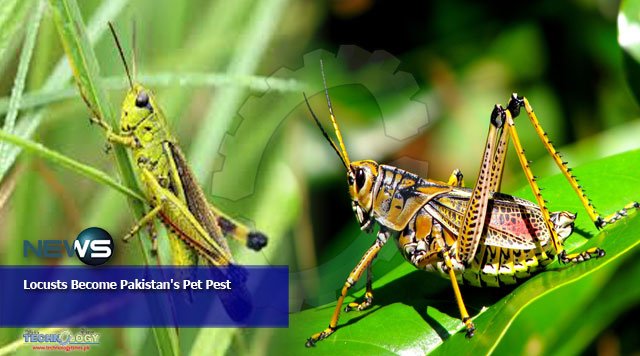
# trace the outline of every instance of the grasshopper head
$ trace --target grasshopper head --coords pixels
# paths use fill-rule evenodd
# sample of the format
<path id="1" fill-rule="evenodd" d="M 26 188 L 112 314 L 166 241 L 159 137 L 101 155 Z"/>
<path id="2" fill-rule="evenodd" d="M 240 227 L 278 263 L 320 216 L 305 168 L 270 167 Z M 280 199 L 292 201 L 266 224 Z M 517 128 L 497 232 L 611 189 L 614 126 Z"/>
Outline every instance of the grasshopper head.
<path id="1" fill-rule="evenodd" d="M 376 181 L 378 173 L 378 163 L 371 160 L 360 160 L 362 161 L 350 162 L 347 174 L 349 187 L 349 191 L 352 201 L 352 208 L 360 224 L 362 229 L 367 231 L 372 227 L 371 222 L 371 212 L 373 205 L 373 197 L 374 185 Z"/>
<path id="2" fill-rule="evenodd" d="M 155 113 L 157 108 L 155 98 L 151 92 L 139 84 L 135 83 L 128 92 L 123 102 L 121 115 L 120 126 L 121 132 L 125 133 L 130 132 L 139 127 L 141 123 Z"/>
<path id="3" fill-rule="evenodd" d="M 157 120 L 163 120 L 163 115 L 155 113 L 159 110 L 154 97 L 150 90 L 135 82 L 136 69 L 135 54 L 135 26 L 134 29 L 132 42 L 134 43 L 133 76 L 132 76 L 114 26 L 109 22 L 109 26 L 122 61 L 129 84 L 130 88 L 123 102 L 121 115 L 120 126 L 121 133 L 125 134 L 130 133 L 140 128 L 147 133 L 141 139 L 148 140 L 153 138 L 152 130 L 157 123 L 147 119 L 159 118 Z"/>

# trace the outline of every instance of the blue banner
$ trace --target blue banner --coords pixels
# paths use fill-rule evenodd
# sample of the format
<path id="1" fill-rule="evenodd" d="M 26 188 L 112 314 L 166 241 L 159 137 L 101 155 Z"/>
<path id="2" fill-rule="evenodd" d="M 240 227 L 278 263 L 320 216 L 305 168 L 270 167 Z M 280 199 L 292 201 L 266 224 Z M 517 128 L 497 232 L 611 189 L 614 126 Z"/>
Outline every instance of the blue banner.
<path id="1" fill-rule="evenodd" d="M 288 268 L 284 266 L 269 267 L 259 266 L 207 267 L 188 267 L 104 266 L 95 268 L 63 266 L 31 267 L 1 266 L 0 274 L 0 327 L 146 327 L 153 326 L 188 327 L 288 327 Z"/>

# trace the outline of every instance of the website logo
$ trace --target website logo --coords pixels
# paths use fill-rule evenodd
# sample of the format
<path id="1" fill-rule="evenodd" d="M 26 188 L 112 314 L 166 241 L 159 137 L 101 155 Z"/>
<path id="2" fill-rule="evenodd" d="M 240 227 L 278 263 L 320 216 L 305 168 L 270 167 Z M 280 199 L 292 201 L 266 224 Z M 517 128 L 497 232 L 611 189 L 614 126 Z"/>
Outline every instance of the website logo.
<path id="1" fill-rule="evenodd" d="M 41 332 L 37 330 L 27 329 L 23 333 L 23 341 L 27 344 L 32 344 L 32 350 L 37 351 L 63 351 L 67 352 L 74 351 L 80 351 L 85 352 L 90 350 L 92 346 L 99 345 L 100 341 L 100 334 L 94 331 L 87 329 L 82 329 L 76 332 L 67 329 L 59 331 L 45 331 Z"/>

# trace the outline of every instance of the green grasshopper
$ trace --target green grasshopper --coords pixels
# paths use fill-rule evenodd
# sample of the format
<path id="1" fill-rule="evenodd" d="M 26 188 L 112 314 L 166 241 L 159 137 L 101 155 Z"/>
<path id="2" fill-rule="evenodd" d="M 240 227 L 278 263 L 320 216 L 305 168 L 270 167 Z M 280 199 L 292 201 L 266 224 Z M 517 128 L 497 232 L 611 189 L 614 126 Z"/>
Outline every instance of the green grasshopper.
<path id="1" fill-rule="evenodd" d="M 255 251 L 261 250 L 267 244 L 267 237 L 261 232 L 253 231 L 227 216 L 208 202 L 203 191 L 197 182 L 176 140 L 171 134 L 166 119 L 153 94 L 147 89 L 133 80 L 117 35 L 111 23 L 108 23 L 123 63 L 130 87 L 122 104 L 119 134 L 115 132 L 92 108 L 87 99 L 83 97 L 95 117 L 90 120 L 99 125 L 105 130 L 108 142 L 125 146 L 130 150 L 135 166 L 135 171 L 151 209 L 145 216 L 140 219 L 123 239 L 126 241 L 143 227 L 148 226 L 151 231 L 153 252 L 157 252 L 157 241 L 153 223 L 157 217 L 167 229 L 174 265 L 185 266 L 197 265 L 199 256 L 211 266 L 234 266 L 234 260 L 227 242 L 222 236 L 231 236 Z M 249 300 L 223 300 L 225 307 L 234 320 L 242 320 L 250 307 Z M 229 269 L 231 277 L 242 282 L 245 277 L 241 268 Z M 238 290 L 240 285 L 234 283 L 235 297 L 247 297 L 246 291 Z M 245 304 L 242 308 L 238 308 L 239 303 Z"/>

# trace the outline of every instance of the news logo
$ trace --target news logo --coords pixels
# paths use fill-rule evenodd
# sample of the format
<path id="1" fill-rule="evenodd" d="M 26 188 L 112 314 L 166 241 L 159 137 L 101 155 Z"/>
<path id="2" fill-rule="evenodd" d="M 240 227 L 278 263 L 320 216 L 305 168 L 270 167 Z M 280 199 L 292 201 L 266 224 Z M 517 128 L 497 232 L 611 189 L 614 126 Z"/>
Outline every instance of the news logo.
<path id="1" fill-rule="evenodd" d="M 106 230 L 98 227 L 91 227 L 84 230 L 79 234 L 74 243 L 74 248 L 77 256 L 84 264 L 95 266 L 103 264 L 107 262 L 113 254 L 114 248 L 114 243 L 112 238 Z"/>
<path id="2" fill-rule="evenodd" d="M 31 254 L 41 258 L 62 258 L 66 254 L 67 258 L 75 255 L 79 260 L 88 265 L 95 266 L 101 265 L 107 262 L 113 254 L 115 245 L 111 236 L 106 230 L 98 227 L 91 227 L 82 231 L 72 243 L 66 240 L 37 240 L 37 245 L 34 245 L 31 241 L 23 240 L 23 256 L 27 257 Z"/>

